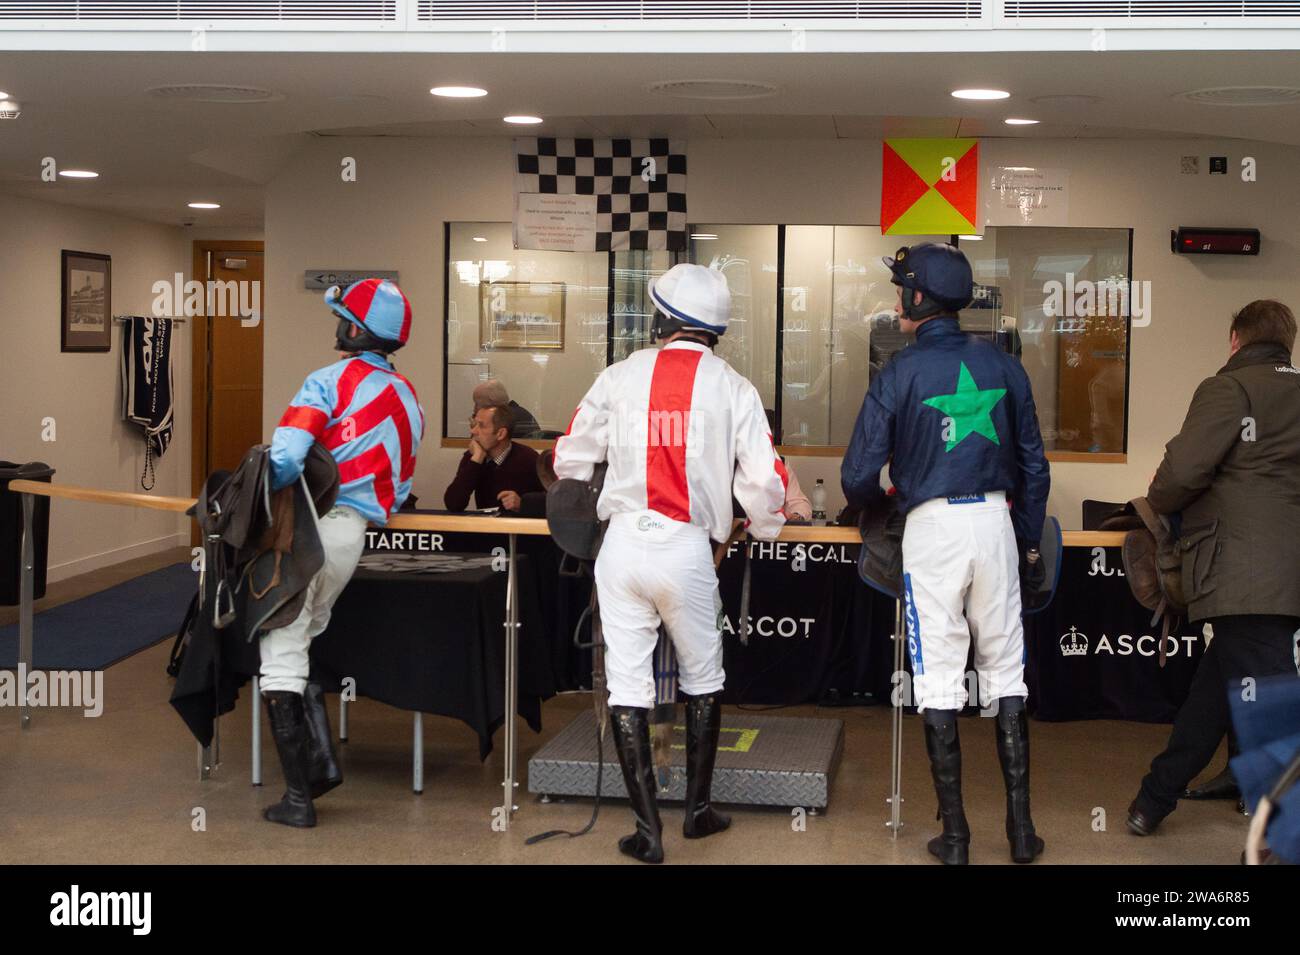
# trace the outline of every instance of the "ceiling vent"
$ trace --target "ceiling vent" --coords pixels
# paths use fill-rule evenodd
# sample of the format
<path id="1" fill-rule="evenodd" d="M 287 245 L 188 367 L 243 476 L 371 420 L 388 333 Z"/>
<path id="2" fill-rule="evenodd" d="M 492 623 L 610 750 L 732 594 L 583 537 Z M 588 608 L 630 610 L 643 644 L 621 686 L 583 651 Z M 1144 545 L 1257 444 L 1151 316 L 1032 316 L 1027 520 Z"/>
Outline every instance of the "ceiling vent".
<path id="1" fill-rule="evenodd" d="M 434 22 L 464 20 L 527 20 L 536 22 L 598 20 L 673 20 L 690 21 L 713 20 L 764 20 L 832 19 L 863 21 L 900 20 L 978 20 L 984 17 L 984 3 L 980 0 L 551 0 L 418 0 L 417 22 Z"/>
<path id="2" fill-rule="evenodd" d="M 1001 16 L 1008 20 L 1035 19 L 1066 19 L 1083 18 L 1116 21 L 1166 21 L 1180 19 L 1227 21 L 1271 20 L 1280 18 L 1300 16 L 1300 0 L 1004 0 Z"/>
<path id="3" fill-rule="evenodd" d="M 1206 105 L 1234 107 L 1249 107 L 1291 105 L 1300 105 L 1300 88 L 1272 86 L 1237 86 L 1200 89 L 1176 94 L 1174 98 Z"/>
<path id="4" fill-rule="evenodd" d="M 17 102 L 6 100 L 0 100 L 0 120 L 10 120 L 17 119 L 21 114 L 21 110 L 20 106 Z"/>
<path id="5" fill-rule="evenodd" d="M 1101 97 L 1085 94 L 1046 94 L 1030 97 L 1031 102 L 1042 105 L 1047 105 L 1067 108 L 1091 106 L 1101 101 Z"/>
<path id="6" fill-rule="evenodd" d="M 209 103 L 242 104 L 268 102 L 283 99 L 283 94 L 261 88 L 211 84 L 175 84 L 151 88 L 147 91 L 150 96 L 160 100 L 193 103 Z"/>
<path id="7" fill-rule="evenodd" d="M 398 21 L 398 0 L 58 0 L 0 0 L 0 20 L 38 19 L 86 22 L 104 20 L 129 21 L 176 21 L 203 20 L 277 22 L 340 21 L 354 23 Z"/>
<path id="8" fill-rule="evenodd" d="M 647 87 L 649 91 L 683 99 L 702 100 L 740 100 L 766 98 L 777 95 L 779 88 L 772 84 L 756 81 L 726 80 L 681 80 L 677 81 L 662 81 L 651 84 Z"/>

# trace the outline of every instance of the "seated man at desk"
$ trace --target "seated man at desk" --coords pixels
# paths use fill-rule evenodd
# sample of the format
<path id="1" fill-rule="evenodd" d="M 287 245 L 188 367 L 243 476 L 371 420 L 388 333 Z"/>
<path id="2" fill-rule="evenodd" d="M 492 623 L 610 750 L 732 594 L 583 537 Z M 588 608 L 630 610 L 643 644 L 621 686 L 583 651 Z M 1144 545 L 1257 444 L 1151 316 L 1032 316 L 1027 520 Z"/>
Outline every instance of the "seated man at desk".
<path id="1" fill-rule="evenodd" d="M 528 438 L 537 436 L 540 426 L 534 415 L 511 398 L 502 382 L 497 379 L 490 379 L 477 385 L 472 392 L 475 411 L 485 407 L 498 406 L 507 406 L 511 413 L 510 438 Z"/>
<path id="2" fill-rule="evenodd" d="M 544 512 L 544 494 L 537 471 L 537 451 L 511 441 L 512 411 L 507 405 L 496 405 L 477 409 L 470 423 L 470 445 L 460 462 L 456 475 L 444 494 L 444 506 L 451 511 L 465 511 L 473 492 L 476 507 L 482 509 L 499 507 L 518 516 L 542 516 Z"/>

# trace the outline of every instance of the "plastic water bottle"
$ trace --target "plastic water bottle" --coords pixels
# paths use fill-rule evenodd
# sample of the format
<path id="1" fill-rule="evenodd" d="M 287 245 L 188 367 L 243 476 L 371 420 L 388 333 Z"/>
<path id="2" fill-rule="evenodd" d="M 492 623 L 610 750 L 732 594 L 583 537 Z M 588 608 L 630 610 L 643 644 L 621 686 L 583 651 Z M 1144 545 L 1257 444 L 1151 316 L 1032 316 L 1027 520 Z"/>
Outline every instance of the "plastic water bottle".
<path id="1" fill-rule="evenodd" d="M 812 508 L 812 520 L 814 524 L 824 525 L 827 519 L 826 510 L 826 490 L 823 478 L 817 480 L 810 496 Z"/>

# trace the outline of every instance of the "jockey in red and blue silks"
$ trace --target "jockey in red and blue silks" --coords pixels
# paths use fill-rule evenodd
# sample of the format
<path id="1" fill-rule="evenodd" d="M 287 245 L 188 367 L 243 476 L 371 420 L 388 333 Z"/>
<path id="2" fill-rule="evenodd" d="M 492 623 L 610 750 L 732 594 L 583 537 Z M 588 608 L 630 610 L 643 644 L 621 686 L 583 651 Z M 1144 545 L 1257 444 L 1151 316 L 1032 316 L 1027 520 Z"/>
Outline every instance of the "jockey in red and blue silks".
<path id="1" fill-rule="evenodd" d="M 274 434 L 270 450 L 275 490 L 299 478 L 311 443 L 318 440 L 335 456 L 341 476 L 337 503 L 352 508 L 372 522 L 382 526 L 409 496 L 416 455 L 424 430 L 424 417 L 413 385 L 396 371 L 386 355 L 374 350 L 356 351 L 356 345 L 367 336 L 404 343 L 410 331 L 410 306 L 394 284 L 372 279 L 351 286 L 344 295 L 326 299 L 340 316 L 339 347 L 355 354 L 310 374 L 287 409 Z M 364 325 L 353 319 L 353 314 L 365 315 Z"/>
<path id="2" fill-rule="evenodd" d="M 290 624 L 267 631 L 260 640 L 260 681 L 287 789 L 280 802 L 263 811 L 269 821 L 304 829 L 316 825 L 315 800 L 342 782 L 320 684 L 310 683 L 310 642 L 327 628 L 333 605 L 353 575 L 365 546 L 367 523 L 384 524 L 409 496 L 418 447 L 424 432 L 424 418 L 413 385 L 395 371 L 388 356 L 407 342 L 411 323 L 411 306 L 396 284 L 368 278 L 341 291 L 337 286 L 326 292 L 325 301 L 339 317 L 335 345 L 345 358 L 310 374 L 280 421 L 271 443 L 272 484 L 278 490 L 301 476 L 310 446 L 319 440 L 337 460 L 340 479 L 339 495 L 329 512 L 317 516 L 316 527 L 324 560 L 307 589 L 301 612 Z"/>

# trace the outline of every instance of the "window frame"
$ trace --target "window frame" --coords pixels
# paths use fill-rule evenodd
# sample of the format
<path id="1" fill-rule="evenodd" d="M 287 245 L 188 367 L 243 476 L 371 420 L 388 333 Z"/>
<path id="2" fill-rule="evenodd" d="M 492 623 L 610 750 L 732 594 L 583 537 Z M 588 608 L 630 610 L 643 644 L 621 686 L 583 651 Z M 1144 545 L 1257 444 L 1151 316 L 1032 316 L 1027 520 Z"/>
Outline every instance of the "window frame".
<path id="1" fill-rule="evenodd" d="M 786 445 L 780 443 L 784 392 L 784 313 L 786 254 L 786 231 L 788 226 L 871 226 L 879 223 L 814 223 L 784 222 L 775 224 L 777 249 L 776 276 L 777 299 L 775 307 L 775 386 L 773 409 L 777 424 L 776 449 L 782 456 L 805 457 L 843 457 L 848 445 Z M 448 437 L 448 407 L 450 326 L 449 317 L 450 302 L 451 232 L 453 226 L 502 225 L 498 222 L 444 220 L 443 225 L 442 417 L 441 448 L 468 449 L 469 437 Z M 1122 450 L 1118 452 L 1045 451 L 1048 461 L 1062 463 L 1125 464 L 1128 460 L 1132 358 L 1132 314 L 1125 314 L 1125 364 Z M 607 308 L 606 313 L 606 368 L 613 364 L 614 348 L 615 267 L 617 252 L 611 250 L 606 253 Z M 1128 226 L 1089 226 L 1085 227 L 1049 227 L 1054 228 L 1123 229 L 1127 232 L 1128 279 L 1132 301 L 1134 229 Z M 539 451 L 555 447 L 556 439 L 514 439 L 519 443 Z M 705 224 L 716 226 L 774 225 L 770 223 L 728 223 L 712 222 Z M 700 223 L 687 223 L 688 234 L 701 228 Z M 951 234 L 949 240 L 960 249 L 960 235 Z M 674 252 L 677 262 L 686 261 L 684 252 Z M 1015 228 L 1049 228 L 1030 226 L 1011 226 Z"/>

